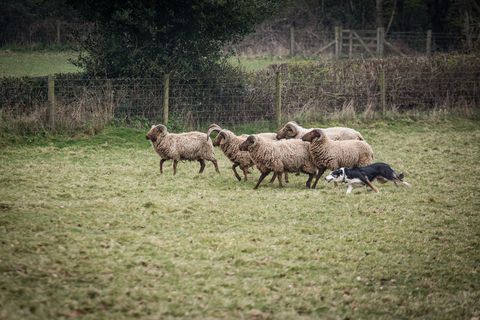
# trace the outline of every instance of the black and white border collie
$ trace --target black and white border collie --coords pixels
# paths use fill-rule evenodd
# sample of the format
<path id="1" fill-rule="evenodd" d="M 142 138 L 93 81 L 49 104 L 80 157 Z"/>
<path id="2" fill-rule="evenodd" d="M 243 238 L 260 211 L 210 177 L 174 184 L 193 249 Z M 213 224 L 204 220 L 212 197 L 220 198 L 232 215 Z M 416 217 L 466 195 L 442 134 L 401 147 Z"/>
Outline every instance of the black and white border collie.
<path id="1" fill-rule="evenodd" d="M 404 173 L 397 174 L 387 163 L 375 163 L 370 165 L 362 167 L 344 168 L 340 168 L 333 171 L 324 179 L 328 182 L 339 182 L 348 183 L 347 194 L 352 192 L 353 187 L 359 187 L 368 186 L 376 192 L 380 192 L 371 182 L 377 180 L 382 183 L 386 183 L 388 181 L 392 181 L 398 188 L 398 182 L 408 187 L 412 186 L 403 180 L 404 176 Z"/>

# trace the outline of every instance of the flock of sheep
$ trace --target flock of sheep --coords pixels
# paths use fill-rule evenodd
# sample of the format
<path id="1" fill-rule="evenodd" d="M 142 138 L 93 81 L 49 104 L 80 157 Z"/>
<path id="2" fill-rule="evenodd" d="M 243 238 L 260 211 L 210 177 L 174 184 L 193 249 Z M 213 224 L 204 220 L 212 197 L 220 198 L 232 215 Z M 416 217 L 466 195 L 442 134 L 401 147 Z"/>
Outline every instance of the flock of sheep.
<path id="1" fill-rule="evenodd" d="M 308 175 L 307 188 L 316 188 L 318 181 L 326 169 L 333 170 L 343 167 L 365 166 L 373 163 L 373 150 L 358 131 L 343 127 L 337 127 L 322 129 L 315 128 L 311 129 L 304 128 L 292 121 L 287 123 L 276 133 L 262 133 L 251 135 L 236 135 L 232 132 L 215 124 L 210 125 L 206 134 L 198 131 L 177 134 L 169 133 L 166 126 L 161 124 L 152 126 L 145 138 L 151 141 L 155 150 L 160 157 L 160 172 L 163 173 L 163 163 L 168 160 L 173 160 L 173 172 L 175 176 L 178 161 L 184 160 L 197 161 L 201 164 L 199 174 L 205 169 L 205 160 L 210 161 L 214 164 L 215 170 L 219 173 L 217 161 L 214 154 L 214 146 L 218 146 L 233 164 L 232 169 L 235 176 L 240 182 L 241 178 L 236 169 L 238 166 L 243 172 L 245 182 L 251 167 L 256 166 L 261 173 L 260 178 L 253 189 L 257 189 L 266 176 L 273 172 L 272 183 L 276 178 L 282 187 L 282 176 L 288 183 L 288 173 L 304 173 Z M 216 139 L 212 142 L 210 136 L 213 131 L 217 133 Z M 313 177 L 315 180 L 312 186 Z"/>

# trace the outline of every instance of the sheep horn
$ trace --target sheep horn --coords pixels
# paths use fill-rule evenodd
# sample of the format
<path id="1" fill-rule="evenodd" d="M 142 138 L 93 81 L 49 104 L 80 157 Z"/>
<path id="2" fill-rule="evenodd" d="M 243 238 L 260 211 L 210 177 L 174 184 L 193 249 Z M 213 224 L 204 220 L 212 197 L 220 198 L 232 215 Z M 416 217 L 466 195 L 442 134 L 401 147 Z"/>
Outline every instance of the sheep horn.
<path id="1" fill-rule="evenodd" d="M 208 128 L 216 127 L 221 128 L 218 124 L 212 123 Z"/>
<path id="2" fill-rule="evenodd" d="M 207 142 L 210 138 L 210 134 L 213 132 L 217 132 L 218 133 L 223 130 L 222 129 L 221 127 L 215 124 L 211 124 L 213 125 L 210 125 L 208 130 L 207 133 Z"/>

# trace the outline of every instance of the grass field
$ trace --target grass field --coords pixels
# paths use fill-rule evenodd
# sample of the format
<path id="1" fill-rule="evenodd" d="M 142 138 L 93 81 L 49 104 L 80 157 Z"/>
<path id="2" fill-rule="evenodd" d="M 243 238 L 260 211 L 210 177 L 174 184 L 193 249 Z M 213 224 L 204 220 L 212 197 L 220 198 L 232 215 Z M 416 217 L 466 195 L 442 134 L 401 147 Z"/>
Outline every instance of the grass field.
<path id="1" fill-rule="evenodd" d="M 69 60 L 74 59 L 79 55 L 73 51 L 26 51 L 0 50 L 0 77 L 11 76 L 15 77 L 28 76 L 45 76 L 58 73 L 72 73 L 79 72 L 80 69 L 71 64 Z M 238 58 L 231 58 L 230 63 L 235 66 L 239 66 L 247 71 L 253 71 L 265 68 L 272 64 L 289 63 L 305 63 L 313 60 L 310 59 L 281 57 L 263 57 L 253 58 L 242 57 Z"/>
<path id="2" fill-rule="evenodd" d="M 77 58 L 77 54 L 73 51 L 20 51 L 0 50 L 0 77 L 13 76 L 13 77 L 30 76 L 44 76 L 57 73 L 72 73 L 77 72 L 80 70 L 70 63 L 69 59 Z"/>
<path id="3" fill-rule="evenodd" d="M 254 181 L 236 182 L 226 159 L 218 150 L 221 174 L 215 174 L 210 163 L 203 175 L 197 175 L 198 163 L 179 163 L 177 176 L 173 177 L 170 162 L 163 176 L 158 173 L 158 158 L 140 130 L 110 128 L 95 137 L 34 139 L 4 146 L 0 151 L 0 319 L 41 319 L 64 318 L 104 319 L 233 318 L 264 319 L 320 318 L 335 319 L 404 318 L 471 319 L 480 317 L 480 194 L 479 190 L 480 128 L 476 120 L 453 120 L 430 122 L 378 122 L 355 125 L 373 146 L 378 160 L 385 161 L 405 173 L 412 189 L 379 184 L 380 195 L 358 189 L 348 197 L 343 186 L 336 188 L 322 181 L 318 190 L 304 190 L 305 176 L 291 176 L 291 182 L 283 189 L 267 183 L 254 191 Z"/>

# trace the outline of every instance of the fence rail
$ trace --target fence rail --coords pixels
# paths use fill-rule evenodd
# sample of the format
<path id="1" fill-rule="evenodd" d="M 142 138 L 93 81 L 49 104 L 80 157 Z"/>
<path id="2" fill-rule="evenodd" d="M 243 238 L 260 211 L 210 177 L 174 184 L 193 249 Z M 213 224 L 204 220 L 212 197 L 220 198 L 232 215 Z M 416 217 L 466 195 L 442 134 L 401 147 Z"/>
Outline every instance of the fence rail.
<path id="1" fill-rule="evenodd" d="M 333 114 L 420 110 L 451 109 L 462 107 L 476 108 L 480 101 L 480 71 L 404 71 L 391 67 L 377 66 L 369 71 L 353 73 L 347 68 L 309 77 L 294 70 L 272 70 L 259 74 L 252 79 L 241 79 L 226 81 L 219 79 L 178 79 L 174 77 L 164 77 L 156 79 L 78 79 L 60 78 L 56 79 L 36 78 L 9 83 L 4 80 L 0 90 L 0 120 L 25 119 L 48 128 L 77 127 L 107 123 L 114 120 L 130 123 L 153 123 L 166 122 L 170 125 L 184 128 L 199 129 L 213 122 L 229 125 L 238 125 L 248 123 L 269 123 L 273 126 L 280 126 L 282 121 L 289 119 L 319 120 Z"/>
<path id="2" fill-rule="evenodd" d="M 371 56 L 398 55 L 414 56 L 421 55 L 429 55 L 433 53 L 460 52 L 469 52 L 473 50 L 474 46 L 472 41 L 467 41 L 467 37 L 460 33 L 434 33 L 429 30 L 422 32 L 390 32 L 386 34 L 382 27 L 375 30 L 356 30 L 346 29 L 339 26 L 331 30 L 320 31 L 316 30 L 298 30 L 292 27 L 288 28 L 278 28 L 274 31 L 268 31 L 260 29 L 248 36 L 241 42 L 229 48 L 237 54 L 245 56 L 293 56 L 298 55 L 309 57 L 321 55 L 338 58 L 349 58 L 361 56 L 367 57 Z"/>

